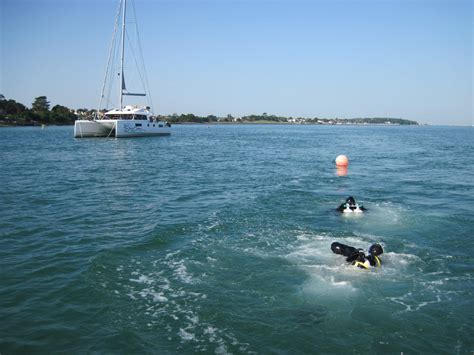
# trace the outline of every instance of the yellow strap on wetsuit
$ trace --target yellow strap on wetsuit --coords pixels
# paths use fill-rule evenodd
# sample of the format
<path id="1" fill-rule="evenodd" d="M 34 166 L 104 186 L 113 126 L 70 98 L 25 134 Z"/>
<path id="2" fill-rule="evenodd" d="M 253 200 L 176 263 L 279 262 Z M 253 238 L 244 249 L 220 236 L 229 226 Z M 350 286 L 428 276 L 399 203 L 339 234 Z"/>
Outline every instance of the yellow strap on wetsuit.
<path id="1" fill-rule="evenodd" d="M 355 261 L 354 264 L 356 266 L 360 268 L 368 269 L 368 268 L 365 264 L 365 263 L 359 261 Z"/>
<path id="2" fill-rule="evenodd" d="M 381 266 L 381 260 L 378 258 L 379 257 L 374 255 L 374 258 L 376 262 L 376 266 Z"/>

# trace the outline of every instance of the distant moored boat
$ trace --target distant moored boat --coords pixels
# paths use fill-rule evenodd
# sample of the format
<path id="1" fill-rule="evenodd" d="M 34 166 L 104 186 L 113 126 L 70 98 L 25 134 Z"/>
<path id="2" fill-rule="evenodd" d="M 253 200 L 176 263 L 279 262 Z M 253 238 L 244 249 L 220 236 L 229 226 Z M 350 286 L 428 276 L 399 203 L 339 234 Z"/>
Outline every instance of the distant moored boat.
<path id="1" fill-rule="evenodd" d="M 75 121 L 74 138 L 93 137 L 130 137 L 151 136 L 170 135 L 171 131 L 169 123 L 160 120 L 153 115 L 149 101 L 138 105 L 134 104 L 124 105 L 124 96 L 139 97 L 146 97 L 149 90 L 143 58 L 135 18 L 131 22 L 135 22 L 135 28 L 137 45 L 134 47 L 140 51 L 141 66 L 133 54 L 129 61 L 136 66 L 134 73 L 141 83 L 144 93 L 135 93 L 127 91 L 125 81 L 124 72 L 126 56 L 126 48 L 125 44 L 131 41 L 131 33 L 126 31 L 127 15 L 127 0 L 120 0 L 108 61 L 98 109 L 93 117 Z M 103 109 L 102 105 L 111 105 L 109 98 L 110 92 L 106 94 L 106 88 L 111 88 L 115 85 L 118 89 L 118 99 L 117 108 L 111 110 Z M 134 46 L 130 43 L 130 50 Z M 119 32 L 119 23 L 121 28 Z"/>

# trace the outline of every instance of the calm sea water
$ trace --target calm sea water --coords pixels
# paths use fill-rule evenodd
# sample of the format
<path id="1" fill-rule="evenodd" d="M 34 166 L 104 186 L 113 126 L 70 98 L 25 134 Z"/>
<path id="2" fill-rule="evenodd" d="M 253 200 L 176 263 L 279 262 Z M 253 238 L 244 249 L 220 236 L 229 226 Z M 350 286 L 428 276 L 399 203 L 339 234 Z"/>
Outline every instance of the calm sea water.
<path id="1" fill-rule="evenodd" d="M 2 190 L 0 196 L 0 353 L 41 353 L 229 353 L 293 354 L 304 353 L 472 353 L 474 349 L 473 301 L 474 139 L 473 128 L 380 126 L 348 127 L 255 125 L 175 126 L 171 137 L 130 139 L 72 139 L 73 127 L 21 128 L 0 128 Z M 329 249 L 333 240 L 365 249 L 374 241 L 384 245 L 383 268 L 370 271 L 356 270 Z M 346 217 L 333 211 L 350 194 L 370 210 L 365 215 Z M 351 163 L 346 176 L 338 176 L 333 161 L 338 154 L 348 154 Z"/>

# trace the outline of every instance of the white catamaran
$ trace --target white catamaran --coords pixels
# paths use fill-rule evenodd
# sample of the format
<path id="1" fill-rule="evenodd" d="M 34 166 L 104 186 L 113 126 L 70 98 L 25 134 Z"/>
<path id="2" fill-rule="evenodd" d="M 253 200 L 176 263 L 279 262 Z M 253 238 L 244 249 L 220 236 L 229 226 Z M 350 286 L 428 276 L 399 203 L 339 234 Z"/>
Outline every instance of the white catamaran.
<path id="1" fill-rule="evenodd" d="M 127 20 L 127 0 L 120 0 L 119 6 L 114 29 L 99 105 L 94 117 L 75 121 L 74 138 L 93 137 L 131 137 L 148 136 L 171 135 L 170 125 L 166 122 L 158 120 L 152 113 L 150 105 L 151 100 L 139 105 L 124 105 L 124 96 L 147 97 L 146 92 L 150 92 L 147 79 L 137 26 L 136 17 L 131 20 Z M 144 93 L 135 93 L 127 91 L 124 76 L 125 69 L 129 70 L 127 59 L 134 65 L 133 77 L 141 83 Z M 114 86 L 118 87 L 119 95 L 118 108 L 110 110 L 101 108 L 104 105 L 114 104 L 109 100 L 111 90 Z M 135 38 L 136 43 L 132 43 L 131 35 L 126 26 L 127 22 L 134 23 Z M 140 54 L 139 58 L 134 57 L 135 48 Z M 126 58 L 126 49 L 130 49 L 131 55 Z M 121 22 L 121 30 L 118 29 Z"/>

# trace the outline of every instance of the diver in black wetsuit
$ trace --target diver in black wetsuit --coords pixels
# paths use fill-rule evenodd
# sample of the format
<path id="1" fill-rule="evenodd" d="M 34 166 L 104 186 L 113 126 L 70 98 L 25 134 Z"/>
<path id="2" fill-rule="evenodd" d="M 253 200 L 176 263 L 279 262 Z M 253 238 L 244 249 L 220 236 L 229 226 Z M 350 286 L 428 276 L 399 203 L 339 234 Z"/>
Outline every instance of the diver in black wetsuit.
<path id="1" fill-rule="evenodd" d="M 353 212 L 361 212 L 366 211 L 366 207 L 365 209 L 362 205 L 357 204 L 355 200 L 352 196 L 349 196 L 346 200 L 346 202 L 340 205 L 336 210 L 342 213 Z"/>
<path id="2" fill-rule="evenodd" d="M 370 246 L 368 250 L 368 255 L 365 255 L 362 249 L 357 249 L 353 247 L 336 242 L 331 244 L 331 249 L 334 253 L 342 255 L 346 257 L 346 261 L 359 268 L 366 269 L 370 267 L 376 267 L 381 266 L 381 259 L 378 257 L 383 253 L 383 249 L 381 245 L 376 243 Z"/>

